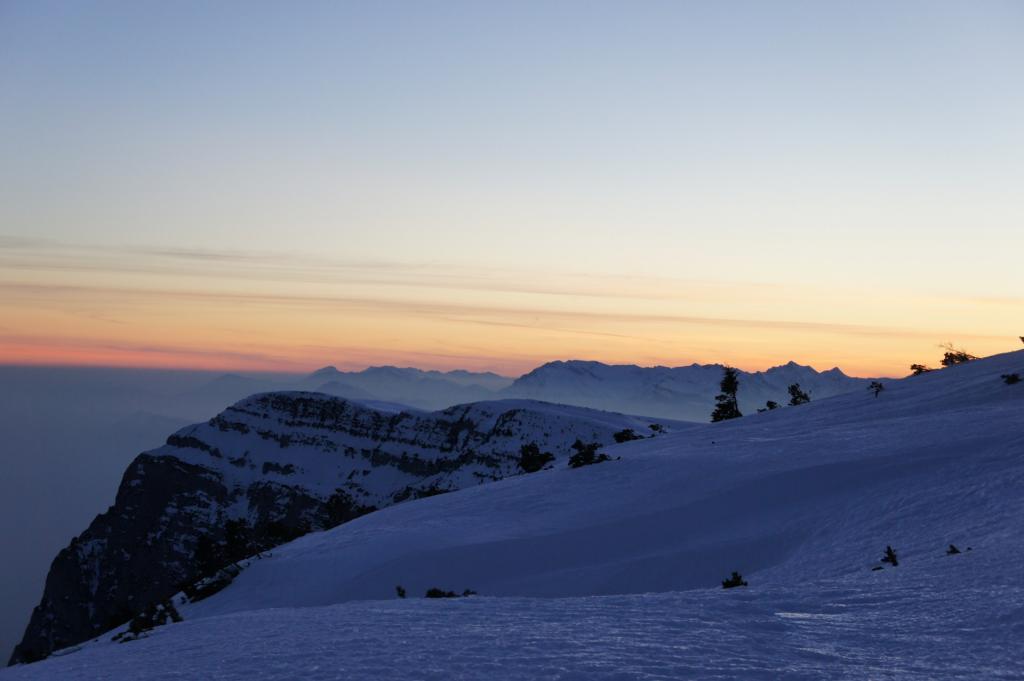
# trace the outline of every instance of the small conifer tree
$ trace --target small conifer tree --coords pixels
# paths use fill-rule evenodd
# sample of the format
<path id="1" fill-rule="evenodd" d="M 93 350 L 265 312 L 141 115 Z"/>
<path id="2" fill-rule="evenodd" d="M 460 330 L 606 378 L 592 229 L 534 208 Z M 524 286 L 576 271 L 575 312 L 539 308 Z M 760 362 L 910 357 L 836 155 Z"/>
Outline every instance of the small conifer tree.
<path id="1" fill-rule="evenodd" d="M 726 366 L 724 370 L 724 374 L 720 384 L 720 393 L 716 397 L 716 406 L 711 416 L 712 423 L 740 417 L 743 414 L 739 411 L 737 396 L 739 381 L 736 369 Z"/>
<path id="2" fill-rule="evenodd" d="M 810 395 L 805 391 L 803 391 L 798 383 L 794 383 L 788 387 L 788 392 L 790 396 L 789 406 L 796 406 L 807 403 L 811 401 Z"/>
<path id="3" fill-rule="evenodd" d="M 945 350 L 943 358 L 940 362 L 941 366 L 947 367 L 969 362 L 979 358 L 971 354 L 960 348 L 956 348 L 952 343 L 947 343 L 939 346 Z"/>
<path id="4" fill-rule="evenodd" d="M 725 580 L 722 581 L 722 585 L 723 589 L 733 588 L 742 586 L 745 587 L 749 584 L 744 580 L 739 572 L 733 571 L 731 576 Z"/>

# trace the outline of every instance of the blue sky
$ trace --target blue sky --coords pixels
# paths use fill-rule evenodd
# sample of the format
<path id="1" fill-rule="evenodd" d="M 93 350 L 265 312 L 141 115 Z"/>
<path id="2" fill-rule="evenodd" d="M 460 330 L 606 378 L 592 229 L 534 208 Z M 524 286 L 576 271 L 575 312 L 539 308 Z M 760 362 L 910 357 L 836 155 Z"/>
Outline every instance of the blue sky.
<path id="1" fill-rule="evenodd" d="M 751 318 L 752 290 L 785 286 L 794 304 L 764 309 L 760 321 L 893 325 L 921 295 L 1019 300 L 1024 294 L 1019 274 L 1024 175 L 1024 6 L 1014 2 L 273 3 L 6 3 L 0 9 L 0 246 L 10 270 L 0 285 L 36 285 L 49 275 L 15 243 L 60 252 L 62 288 L 110 286 L 117 273 L 98 274 L 120 250 L 178 249 L 206 253 L 207 269 L 177 285 L 222 290 L 222 269 L 209 255 L 263 259 L 323 257 L 389 271 L 406 268 L 425 286 L 441 275 L 480 279 L 477 269 L 560 289 L 559 276 L 646 279 L 651 292 L 730 286 L 731 296 L 678 303 L 671 313 Z M 912 320 L 916 328 L 942 333 L 968 327 L 998 336 L 1008 311 L 998 306 L 981 326 L 977 314 Z M 457 305 L 475 290 L 470 284 L 427 302 Z M 629 311 L 609 298 L 600 313 L 620 317 Z M 494 305 L 532 311 L 524 300 L 500 299 Z M 74 305 L 55 290 L 48 302 L 65 311 Z M 874 304 L 842 305 L 858 290 Z M 821 303 L 821 292 L 835 290 L 836 308 Z M 31 320 L 47 333 L 59 320 Z M 685 343 L 687 334 L 674 332 L 665 344 Z M 107 249 L 106 265 L 94 261 L 95 249 Z M 424 301 L 402 292 L 410 306 Z M 599 345 L 580 349 L 600 357 Z"/>

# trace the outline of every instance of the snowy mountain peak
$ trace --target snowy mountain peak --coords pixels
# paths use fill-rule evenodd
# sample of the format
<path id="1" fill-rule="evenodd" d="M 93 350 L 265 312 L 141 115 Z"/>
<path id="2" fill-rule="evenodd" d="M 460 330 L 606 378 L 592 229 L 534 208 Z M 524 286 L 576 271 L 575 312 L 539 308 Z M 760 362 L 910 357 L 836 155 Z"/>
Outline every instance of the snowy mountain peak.
<path id="1" fill-rule="evenodd" d="M 334 365 L 328 365 L 310 373 L 307 378 L 310 380 L 321 380 L 332 379 L 342 373 Z"/>
<path id="2" fill-rule="evenodd" d="M 635 365 L 609 365 L 593 361 L 570 360 L 549 362 L 523 376 L 502 392 L 507 395 L 577 405 L 626 413 L 636 413 L 702 422 L 708 421 L 722 376 L 723 365 L 717 364 L 670 367 L 642 367 Z M 745 414 L 762 407 L 769 400 L 784 404 L 789 400 L 787 389 L 790 384 L 799 383 L 815 400 L 866 387 L 868 380 L 848 377 L 837 369 L 819 373 L 811 367 L 792 362 L 761 372 L 738 371 L 740 408 Z"/>

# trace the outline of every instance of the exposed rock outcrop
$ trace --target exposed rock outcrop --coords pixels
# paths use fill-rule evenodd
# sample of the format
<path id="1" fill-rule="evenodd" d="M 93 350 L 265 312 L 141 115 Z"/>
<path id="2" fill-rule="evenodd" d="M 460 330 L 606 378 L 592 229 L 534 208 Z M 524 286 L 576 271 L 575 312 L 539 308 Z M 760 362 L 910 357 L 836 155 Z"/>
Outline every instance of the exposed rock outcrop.
<path id="1" fill-rule="evenodd" d="M 621 415 L 520 400 L 474 403 L 432 413 L 379 411 L 354 402 L 315 393 L 267 393 L 244 399 L 204 424 L 189 426 L 170 436 L 164 446 L 138 456 L 125 471 L 114 504 L 54 558 L 42 598 L 10 663 L 38 661 L 53 651 L 98 636 L 209 573 L 209 548 L 225 545 L 229 525 L 244 520 L 258 546 L 271 546 L 312 530 L 328 528 L 384 506 L 518 474 L 519 447 L 532 441 L 559 457 L 567 457 L 576 438 L 608 445 L 624 427 L 652 433 L 646 420 Z"/>

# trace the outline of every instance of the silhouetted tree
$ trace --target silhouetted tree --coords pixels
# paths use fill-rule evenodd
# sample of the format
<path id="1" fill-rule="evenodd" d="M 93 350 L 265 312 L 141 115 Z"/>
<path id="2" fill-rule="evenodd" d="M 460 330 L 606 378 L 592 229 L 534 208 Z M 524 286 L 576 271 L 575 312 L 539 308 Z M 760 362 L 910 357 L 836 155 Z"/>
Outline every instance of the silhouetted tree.
<path id="1" fill-rule="evenodd" d="M 757 413 L 761 413 L 766 411 L 778 409 L 780 406 L 778 403 L 772 400 L 768 400 L 764 408 L 759 408 Z"/>
<path id="2" fill-rule="evenodd" d="M 789 406 L 796 406 L 807 403 L 811 401 L 809 394 L 801 389 L 798 383 L 794 383 L 788 387 L 788 392 L 790 396 Z"/>
<path id="3" fill-rule="evenodd" d="M 739 572 L 733 571 L 731 576 L 727 579 L 722 581 L 722 585 L 723 589 L 733 588 L 742 586 L 745 587 L 749 584 L 744 580 Z"/>
<path id="4" fill-rule="evenodd" d="M 962 349 L 956 348 L 951 343 L 947 343 L 940 346 L 945 352 L 943 358 L 940 362 L 944 367 L 947 367 L 972 361 L 979 358 L 971 354 Z"/>
<path id="5" fill-rule="evenodd" d="M 399 584 L 395 586 L 397 597 L 402 599 L 406 598 L 407 593 L 405 588 Z"/>
<path id="6" fill-rule="evenodd" d="M 955 555 L 961 553 L 961 552 L 954 544 L 950 544 L 949 547 L 946 552 L 947 555 Z"/>
<path id="7" fill-rule="evenodd" d="M 521 446 L 518 465 L 525 473 L 532 473 L 540 470 L 549 463 L 556 459 L 550 452 L 542 452 L 536 442 L 532 442 Z"/>
<path id="8" fill-rule="evenodd" d="M 653 434 L 659 434 L 665 432 L 663 425 L 658 423 L 654 423 L 649 425 L 649 427 L 652 431 Z"/>
<path id="9" fill-rule="evenodd" d="M 1008 374 L 1004 374 L 1001 376 L 1004 381 L 1007 385 L 1011 385 L 1019 383 L 1021 380 L 1021 376 L 1017 373 L 1012 373 Z"/>
<path id="10" fill-rule="evenodd" d="M 716 396 L 716 406 L 711 416 L 712 423 L 740 417 L 743 414 L 739 411 L 737 396 L 739 381 L 736 369 L 729 367 L 724 367 L 724 374 L 720 384 L 720 394 Z"/>
<path id="11" fill-rule="evenodd" d="M 884 555 L 880 562 L 886 563 L 890 563 L 894 567 L 898 566 L 898 560 L 897 555 L 895 551 L 891 545 L 887 545 Z"/>
<path id="12" fill-rule="evenodd" d="M 912 364 L 910 367 L 913 375 L 921 375 L 921 374 L 933 371 L 934 369 L 921 364 Z"/>
<path id="13" fill-rule="evenodd" d="M 868 391 L 873 392 L 874 396 L 877 398 L 880 392 L 884 390 L 884 385 L 877 381 L 872 381 L 868 387 Z"/>

